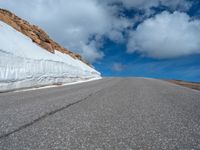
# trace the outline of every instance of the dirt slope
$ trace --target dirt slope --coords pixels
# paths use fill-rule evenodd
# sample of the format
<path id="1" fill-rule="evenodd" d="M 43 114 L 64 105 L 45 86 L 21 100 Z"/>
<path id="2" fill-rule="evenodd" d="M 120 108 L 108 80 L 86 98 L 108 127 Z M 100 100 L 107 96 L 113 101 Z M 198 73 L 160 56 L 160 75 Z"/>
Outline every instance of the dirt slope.
<path id="1" fill-rule="evenodd" d="M 76 54 L 68 50 L 61 46 L 50 38 L 44 31 L 37 26 L 36 25 L 32 25 L 26 21 L 20 18 L 14 14 L 9 11 L 4 9 L 0 9 L 0 20 L 8 24 L 18 31 L 31 38 L 33 42 L 34 42 L 41 47 L 52 53 L 54 53 L 54 50 L 56 50 L 69 55 L 76 59 L 78 59 L 86 63 L 79 54 Z M 88 62 L 87 64 L 89 65 Z"/>

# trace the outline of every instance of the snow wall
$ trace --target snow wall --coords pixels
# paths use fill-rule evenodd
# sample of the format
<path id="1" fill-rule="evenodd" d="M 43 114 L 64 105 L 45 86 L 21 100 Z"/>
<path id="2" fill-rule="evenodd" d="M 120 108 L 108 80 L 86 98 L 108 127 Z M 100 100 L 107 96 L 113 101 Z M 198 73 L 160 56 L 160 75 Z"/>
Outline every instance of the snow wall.
<path id="1" fill-rule="evenodd" d="M 17 31 L 8 25 L 0 21 L 0 92 L 10 91 L 24 88 L 39 87 L 48 85 L 68 83 L 78 81 L 96 78 L 102 78 L 99 72 L 77 59 L 72 58 L 71 56 L 67 55 L 55 50 L 55 54 L 53 54 L 40 47 L 34 43 L 32 41 L 30 38 Z"/>

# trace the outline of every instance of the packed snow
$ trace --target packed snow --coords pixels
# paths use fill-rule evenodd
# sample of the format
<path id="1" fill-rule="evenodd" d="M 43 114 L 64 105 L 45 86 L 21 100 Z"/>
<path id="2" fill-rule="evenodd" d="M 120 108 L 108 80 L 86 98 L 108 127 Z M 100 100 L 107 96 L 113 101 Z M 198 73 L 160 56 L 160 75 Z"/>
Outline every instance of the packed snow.
<path id="1" fill-rule="evenodd" d="M 77 81 L 87 80 L 91 79 L 100 78 L 100 73 L 98 72 L 81 61 L 77 59 L 72 58 L 71 56 L 67 55 L 55 50 L 55 54 L 49 52 L 32 42 L 30 38 L 17 31 L 8 25 L 1 21 L 0 22 L 0 92 L 14 90 L 23 88 L 38 87 L 49 85 L 58 84 L 69 83 Z"/>

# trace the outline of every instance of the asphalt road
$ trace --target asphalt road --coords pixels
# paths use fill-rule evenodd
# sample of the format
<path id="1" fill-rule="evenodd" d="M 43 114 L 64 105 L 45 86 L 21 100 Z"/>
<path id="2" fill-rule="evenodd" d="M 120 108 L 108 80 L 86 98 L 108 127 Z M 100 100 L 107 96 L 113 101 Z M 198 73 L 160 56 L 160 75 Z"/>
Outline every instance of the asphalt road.
<path id="1" fill-rule="evenodd" d="M 19 150 L 30 149 L 43 150 L 87 149 L 91 150 L 96 149 L 98 150 L 105 149 L 130 150 L 145 149 L 159 150 L 164 149 L 169 150 L 174 149 L 193 150 L 200 149 L 200 92 L 163 81 L 153 79 L 133 78 L 106 78 L 104 79 L 81 84 L 62 87 L 15 93 L 0 93 L 0 150 Z"/>

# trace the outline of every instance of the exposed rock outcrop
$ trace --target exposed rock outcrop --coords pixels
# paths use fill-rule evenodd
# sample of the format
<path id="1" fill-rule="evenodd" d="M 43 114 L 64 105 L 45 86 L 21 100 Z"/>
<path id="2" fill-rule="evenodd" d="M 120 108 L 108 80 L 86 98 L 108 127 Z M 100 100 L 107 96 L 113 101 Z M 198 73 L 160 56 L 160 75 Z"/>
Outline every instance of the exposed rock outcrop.
<path id="1" fill-rule="evenodd" d="M 43 48 L 52 53 L 54 53 L 54 50 L 60 51 L 61 52 L 67 54 L 76 59 L 78 59 L 86 63 L 79 54 L 76 54 L 68 50 L 61 46 L 50 38 L 43 30 L 38 27 L 39 26 L 29 24 L 28 22 L 20 18 L 14 14 L 9 11 L 4 9 L 0 9 L 0 20 L 6 23 L 11 26 L 18 31 L 22 33 L 32 39 L 33 43 L 34 42 Z M 88 62 L 87 64 L 89 65 Z"/>

